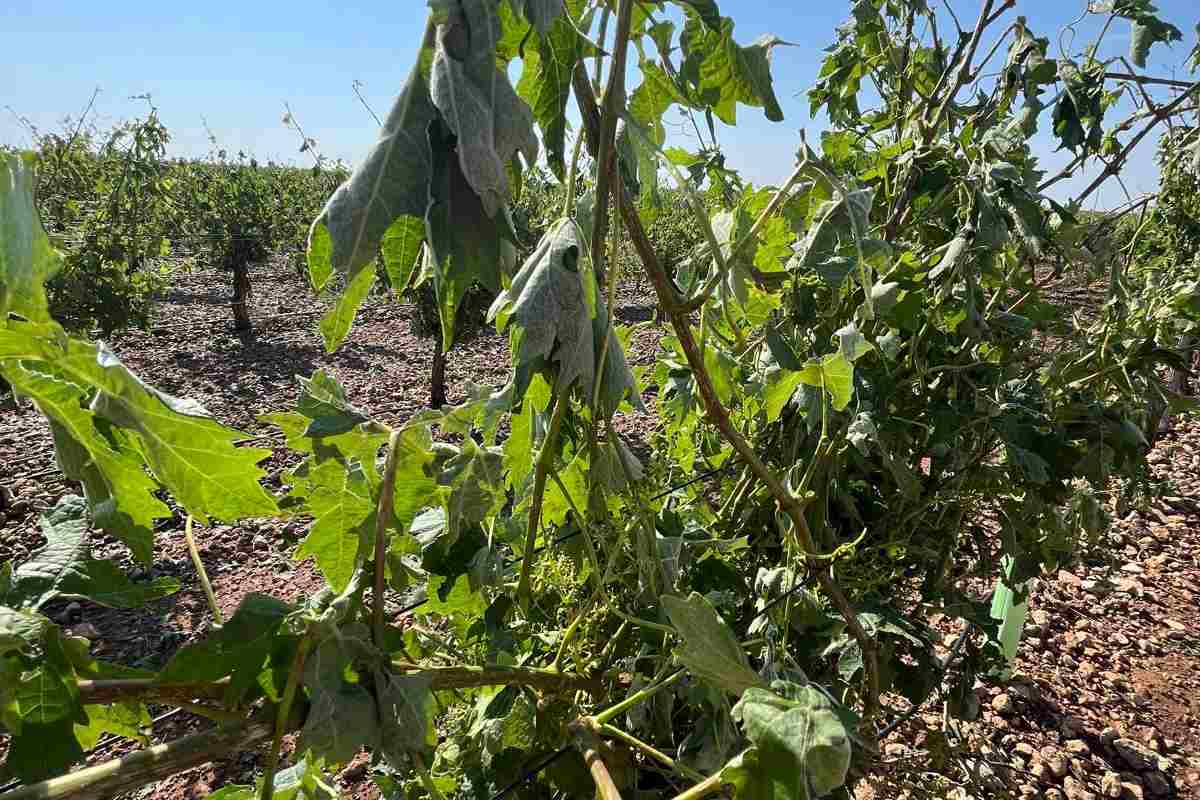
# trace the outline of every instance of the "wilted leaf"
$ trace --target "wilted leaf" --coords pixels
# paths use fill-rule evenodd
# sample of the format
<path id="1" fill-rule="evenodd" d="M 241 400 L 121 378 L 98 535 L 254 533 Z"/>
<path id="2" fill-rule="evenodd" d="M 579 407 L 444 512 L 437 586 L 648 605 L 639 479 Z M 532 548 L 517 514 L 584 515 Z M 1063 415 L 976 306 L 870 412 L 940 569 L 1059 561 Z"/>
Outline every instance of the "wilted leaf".
<path id="1" fill-rule="evenodd" d="M 745 653 L 728 625 L 721 619 L 712 605 L 700 593 L 692 592 L 686 600 L 666 594 L 661 599 L 664 610 L 684 641 L 678 652 L 679 658 L 693 674 L 716 687 L 738 696 L 750 688 L 763 686 L 764 682 L 750 667 Z"/>

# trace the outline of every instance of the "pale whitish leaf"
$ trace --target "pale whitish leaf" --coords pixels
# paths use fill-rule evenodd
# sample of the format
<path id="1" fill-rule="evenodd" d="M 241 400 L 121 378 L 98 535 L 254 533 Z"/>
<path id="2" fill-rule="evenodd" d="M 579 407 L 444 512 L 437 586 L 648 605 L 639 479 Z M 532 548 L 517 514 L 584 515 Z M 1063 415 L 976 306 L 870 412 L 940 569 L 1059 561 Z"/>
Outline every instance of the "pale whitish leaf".
<path id="1" fill-rule="evenodd" d="M 0 327 L 11 312 L 33 321 L 43 321 L 49 319 L 44 283 L 61 268 L 61 258 L 51 245 L 38 217 L 34 204 L 34 188 L 35 180 L 32 158 L 14 154 L 1 154 L 0 159 Z"/>
<path id="2" fill-rule="evenodd" d="M 432 48 L 422 48 L 405 84 L 384 122 L 379 138 L 348 180 L 334 192 L 310 230 L 308 248 L 310 281 L 316 291 L 322 290 L 334 271 L 347 275 L 355 275 L 375 258 L 386 233 L 399 218 L 408 217 L 421 224 L 428 204 L 428 189 L 432 174 L 432 152 L 427 131 L 438 115 L 429 94 L 429 66 L 433 55 Z"/>
<path id="3" fill-rule="evenodd" d="M 779 796 L 808 799 L 825 796 L 844 784 L 850 763 L 851 749 L 849 733 L 829 698 L 816 687 L 777 683 L 772 687 L 787 688 L 788 697 L 760 688 L 748 688 L 733 710 L 734 718 L 740 721 L 747 736 L 756 747 L 758 757 L 749 769 L 754 780 L 772 783 L 782 792 Z"/>
<path id="4" fill-rule="evenodd" d="M 840 353 L 844 359 L 852 364 L 864 355 L 874 350 L 873 346 L 859 330 L 854 322 L 850 322 L 835 332 L 834 337 L 838 344 Z"/>
<path id="5" fill-rule="evenodd" d="M 720 617 L 713 606 L 700 593 L 692 592 L 686 600 L 666 594 L 661 599 L 664 610 L 684 641 L 678 651 L 678 657 L 694 675 L 716 687 L 739 696 L 750 687 L 762 687 L 764 682 L 750 667 L 745 654 L 731 629 Z"/>
<path id="6" fill-rule="evenodd" d="M 0 655 L 6 655 L 15 651 L 31 651 L 41 640 L 46 630 L 51 624 L 47 618 L 31 611 L 6 606 L 0 606 Z"/>
<path id="7" fill-rule="evenodd" d="M 517 374 L 514 403 L 521 401 L 533 373 L 554 362 L 558 368 L 557 380 L 560 386 L 568 386 L 577 379 L 587 394 L 592 390 L 599 353 L 596 347 L 596 325 L 587 303 L 588 290 L 584 283 L 591 269 L 584 262 L 588 259 L 582 231 L 572 219 L 561 219 L 548 230 L 537 248 L 514 277 L 510 287 L 499 294 L 489 310 L 489 319 L 496 321 L 499 331 L 511 326 L 515 346 L 514 361 Z M 610 398 L 633 393 L 634 380 L 622 358 L 615 355 L 620 348 L 611 331 L 609 335 L 610 350 L 605 369 L 602 395 Z"/>
<path id="8" fill-rule="evenodd" d="M 10 602 L 19 598 L 21 604 L 36 608 L 58 597 L 80 597 L 113 608 L 135 608 L 155 599 L 171 595 L 180 589 L 179 581 L 172 578 L 160 578 L 144 583 L 134 583 L 112 562 L 92 559 L 86 539 L 88 526 L 84 499 L 68 494 L 60 499 L 57 506 L 40 516 L 39 524 L 47 545 L 15 570 L 9 597 Z"/>
<path id="9" fill-rule="evenodd" d="M 928 275 L 929 281 L 937 281 L 944 275 L 953 271 L 960 261 L 967 250 L 969 242 L 965 235 L 961 234 L 950 241 L 939 263 Z"/>
<path id="10" fill-rule="evenodd" d="M 456 147 L 463 175 L 480 199 L 489 216 L 494 216 L 510 199 L 510 191 L 505 166 L 519 151 L 530 165 L 536 162 L 539 141 L 534 133 L 532 112 L 496 65 L 495 48 L 501 36 L 501 26 L 495 3 L 491 0 L 461 0 L 450 12 L 446 22 L 438 26 L 430 77 L 430 93 L 434 104 L 457 139 Z"/>
<path id="11" fill-rule="evenodd" d="M 319 759 L 314 761 L 308 758 L 303 758 L 289 767 L 281 769 L 275 774 L 273 784 L 275 800 L 335 800 L 340 796 L 334 786 L 336 782 L 322 771 L 323 762 Z"/>

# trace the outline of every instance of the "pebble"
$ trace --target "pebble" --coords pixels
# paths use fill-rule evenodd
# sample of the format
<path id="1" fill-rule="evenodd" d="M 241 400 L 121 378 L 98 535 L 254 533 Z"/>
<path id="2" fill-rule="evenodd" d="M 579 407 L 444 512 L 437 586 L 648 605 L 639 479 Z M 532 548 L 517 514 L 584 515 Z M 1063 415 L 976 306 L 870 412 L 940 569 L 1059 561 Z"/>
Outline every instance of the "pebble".
<path id="1" fill-rule="evenodd" d="M 1090 755 L 1090 749 L 1085 741 L 1078 739 L 1074 739 L 1066 742 L 1065 748 L 1070 754 L 1078 756 L 1085 756 Z"/>
<path id="2" fill-rule="evenodd" d="M 1095 795 L 1089 791 L 1077 780 L 1074 777 L 1068 776 L 1064 779 L 1063 788 L 1067 800 L 1095 800 Z"/>
<path id="3" fill-rule="evenodd" d="M 1006 714 L 1011 713 L 1014 709 L 1014 703 L 1009 695 L 1002 693 L 993 698 L 991 705 L 993 710 L 1000 714 Z"/>
<path id="4" fill-rule="evenodd" d="M 1101 781 L 1101 792 L 1104 797 L 1116 799 L 1121 798 L 1122 790 L 1120 775 L 1113 772 L 1106 772 Z"/>

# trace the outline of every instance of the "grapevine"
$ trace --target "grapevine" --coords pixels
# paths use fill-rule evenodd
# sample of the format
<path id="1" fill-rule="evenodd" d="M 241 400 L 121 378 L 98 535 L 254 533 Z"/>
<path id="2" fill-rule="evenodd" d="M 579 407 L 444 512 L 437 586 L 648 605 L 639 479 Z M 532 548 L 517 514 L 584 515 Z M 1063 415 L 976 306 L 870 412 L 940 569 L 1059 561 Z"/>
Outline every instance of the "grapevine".
<path id="1" fill-rule="evenodd" d="M 53 316 L 53 283 L 68 265 L 41 225 L 62 198 L 37 198 L 37 158 L 5 154 L 0 179 L 0 376 L 49 420 L 61 472 L 81 488 L 40 518 L 48 546 L 0 573 L 0 721 L 10 733 L 11 798 L 115 795 L 237 749 L 266 748 L 259 783 L 219 788 L 220 799 L 332 796 L 330 775 L 368 751 L 375 781 L 388 796 L 709 796 L 810 798 L 842 793 L 878 762 L 878 738 L 939 690 L 961 698 L 979 678 L 1004 679 L 1028 581 L 1095 545 L 1105 528 L 1106 501 L 1128 502 L 1143 489 L 1156 409 L 1187 404 L 1160 376 L 1183 356 L 1164 334 L 1194 331 L 1195 285 L 1178 287 L 1165 313 L 1134 302 L 1124 270 L 1114 267 L 1109 306 L 1091 322 L 1068 318 L 1039 290 L 1046 265 L 1073 255 L 1089 231 L 1080 208 L 1151 132 L 1198 112 L 1200 83 L 1142 75 L 1150 48 L 1183 38 L 1146 0 L 1111 3 L 1101 40 L 1118 21 L 1132 30 L 1129 56 L 1101 60 L 1099 39 L 1069 54 L 1032 32 L 1012 1 L 980 0 L 975 26 L 943 38 L 946 19 L 921 0 L 859 0 L 828 51 L 808 99 L 832 124 L 816 141 L 800 135 L 790 176 L 778 186 L 752 186 L 729 167 L 713 125 L 752 112 L 783 120 L 772 75 L 773 36 L 741 44 L 733 20 L 708 0 L 649 3 L 626 0 L 455 0 L 432 3 L 411 71 L 373 146 L 311 221 L 304 255 L 311 288 L 335 300 L 319 326 L 327 349 L 340 347 L 380 273 L 395 292 L 425 283 L 434 291 L 443 352 L 454 342 L 460 307 L 473 289 L 494 297 L 486 318 L 510 339 L 511 380 L 391 426 L 371 416 L 325 371 L 301 378 L 296 407 L 266 415 L 297 459 L 278 493 L 266 489 L 263 451 L 194 402 L 147 386 L 104 343 L 73 335 Z M 178 592 L 174 579 L 135 580 L 91 554 L 89 531 L 104 531 L 148 566 L 165 522 L 180 516 L 192 555 L 195 527 L 264 517 L 300 520 L 307 528 L 295 555 L 314 560 L 326 587 L 300 604 L 252 593 L 222 620 L 209 588 L 213 627 L 153 672 L 101 661 L 45 611 L 63 597 L 127 609 Z M 240 156 L 185 167 L 219 262 L 237 274 L 296 233 L 274 215 L 284 171 Z M 211 718 L 214 727 L 110 763 L 70 771 L 101 732 L 140 740 L 151 701 Z M 632 273 L 649 280 L 665 336 L 653 369 L 632 368 L 615 310 L 615 285 Z M 1047 179 L 1028 144 L 1041 124 L 1076 158 Z M 695 153 L 668 144 L 662 115 L 675 106 L 690 117 L 702 145 Z M 1171 161 L 1159 214 L 1173 249 L 1185 229 Z M 648 409 L 660 420 L 647 452 L 622 436 L 616 419 Z M 954 670 L 937 658 L 933 613 L 961 623 Z M 544 226 L 514 212 L 525 184 L 554 200 Z M 1076 199 L 1062 204 L 1044 192 L 1099 162 Z M 1136 99 L 1126 119 L 1110 118 L 1119 86 Z M 1193 126 L 1167 149 L 1193 151 Z M 995 586 L 991 599 L 971 589 L 981 578 Z M 581 119 L 571 142 L 568 103 Z M 554 182 L 533 170 L 543 157 Z"/>

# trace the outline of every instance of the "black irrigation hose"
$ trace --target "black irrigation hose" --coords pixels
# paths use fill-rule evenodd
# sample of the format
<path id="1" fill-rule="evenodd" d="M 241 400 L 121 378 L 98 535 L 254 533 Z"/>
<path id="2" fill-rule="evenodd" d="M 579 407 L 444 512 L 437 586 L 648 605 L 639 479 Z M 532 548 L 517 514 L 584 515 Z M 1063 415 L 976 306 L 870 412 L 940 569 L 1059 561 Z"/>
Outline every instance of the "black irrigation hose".
<path id="1" fill-rule="evenodd" d="M 500 800 L 510 793 L 535 777 L 539 773 L 570 751 L 572 746 L 568 745 L 561 748 L 528 769 L 519 777 L 492 796 L 489 800 Z"/>

